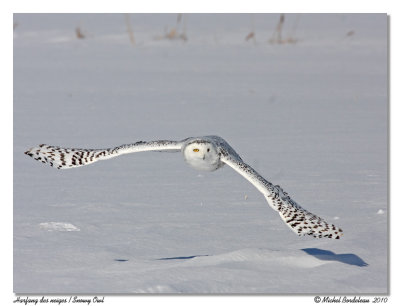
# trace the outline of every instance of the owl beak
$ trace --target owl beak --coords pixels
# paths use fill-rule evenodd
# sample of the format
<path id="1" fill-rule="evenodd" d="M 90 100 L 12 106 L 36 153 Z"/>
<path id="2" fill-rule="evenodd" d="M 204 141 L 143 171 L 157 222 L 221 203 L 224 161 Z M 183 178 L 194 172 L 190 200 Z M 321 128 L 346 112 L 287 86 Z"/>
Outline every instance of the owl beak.
<path id="1" fill-rule="evenodd" d="M 205 160 L 205 155 L 203 155 L 203 160 Z"/>

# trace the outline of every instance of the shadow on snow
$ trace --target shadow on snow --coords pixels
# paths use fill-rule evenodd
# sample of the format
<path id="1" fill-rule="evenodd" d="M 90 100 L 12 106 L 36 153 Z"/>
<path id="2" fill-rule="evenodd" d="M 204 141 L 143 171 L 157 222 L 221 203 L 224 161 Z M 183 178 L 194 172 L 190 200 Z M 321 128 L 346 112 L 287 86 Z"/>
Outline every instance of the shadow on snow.
<path id="1" fill-rule="evenodd" d="M 358 256 L 354 254 L 336 254 L 332 251 L 315 248 L 307 248 L 301 250 L 304 251 L 304 252 L 315 257 L 320 260 L 332 261 L 336 261 L 351 265 L 353 265 L 361 267 L 368 266 L 368 264 Z"/>
<path id="2" fill-rule="evenodd" d="M 191 256 L 186 256 L 176 257 L 172 257 L 160 258 L 156 260 L 179 260 L 192 259 L 197 257 L 210 256 L 208 255 L 195 255 Z"/>
<path id="3" fill-rule="evenodd" d="M 354 254 L 335 254 L 334 252 L 317 248 L 307 248 L 303 249 L 300 249 L 309 255 L 311 255 L 320 260 L 327 261 L 335 261 L 351 265 L 362 267 L 368 266 L 368 264 L 358 256 Z M 204 257 L 210 255 L 192 255 L 190 256 L 186 256 L 168 257 L 160 258 L 156 259 L 165 261 L 170 260 L 183 260 L 192 259 L 198 257 Z M 129 261 L 127 259 L 114 259 L 114 261 L 123 262 Z"/>

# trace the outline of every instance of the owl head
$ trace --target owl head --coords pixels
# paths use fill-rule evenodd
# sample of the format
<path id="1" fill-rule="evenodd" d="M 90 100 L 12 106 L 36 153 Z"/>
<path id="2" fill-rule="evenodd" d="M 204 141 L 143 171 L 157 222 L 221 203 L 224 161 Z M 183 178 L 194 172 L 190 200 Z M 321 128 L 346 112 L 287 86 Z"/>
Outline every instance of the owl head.
<path id="1" fill-rule="evenodd" d="M 220 161 L 220 157 L 218 153 L 217 147 L 211 142 L 199 139 L 195 139 L 185 144 L 182 151 L 183 151 L 184 158 L 187 163 L 194 168 L 198 170 L 207 171 L 213 171 L 221 167 L 224 164 Z"/>

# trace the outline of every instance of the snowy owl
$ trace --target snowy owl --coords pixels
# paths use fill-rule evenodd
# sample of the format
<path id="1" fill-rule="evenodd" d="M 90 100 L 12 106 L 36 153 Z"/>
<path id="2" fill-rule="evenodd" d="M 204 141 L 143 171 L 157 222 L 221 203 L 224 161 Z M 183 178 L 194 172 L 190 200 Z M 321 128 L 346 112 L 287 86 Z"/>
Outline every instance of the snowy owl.
<path id="1" fill-rule="evenodd" d="M 42 144 L 27 151 L 24 153 L 37 160 L 59 169 L 66 169 L 78 167 L 118 156 L 123 154 L 150 151 L 182 152 L 185 161 L 193 168 L 204 171 L 214 171 L 227 164 L 249 181 L 264 195 L 268 203 L 280 216 L 290 229 L 300 236 L 307 235 L 319 238 L 324 237 L 338 239 L 344 234 L 341 229 L 304 209 L 298 204 L 278 185 L 274 185 L 265 179 L 250 166 L 246 164 L 230 145 L 219 136 L 205 136 L 201 137 L 192 137 L 179 141 L 162 140 L 152 141 L 141 141 L 131 144 L 127 144 L 107 149 L 87 149 L 65 148 Z"/>

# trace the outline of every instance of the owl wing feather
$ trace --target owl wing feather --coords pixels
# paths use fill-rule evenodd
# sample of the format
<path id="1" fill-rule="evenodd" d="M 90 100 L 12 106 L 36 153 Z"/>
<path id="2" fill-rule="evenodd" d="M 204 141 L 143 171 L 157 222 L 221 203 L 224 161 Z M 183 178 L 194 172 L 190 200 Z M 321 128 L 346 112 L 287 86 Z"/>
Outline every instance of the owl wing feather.
<path id="1" fill-rule="evenodd" d="M 231 167 L 254 185 L 265 197 L 268 203 L 274 210 L 278 212 L 280 216 L 290 229 L 300 236 L 309 235 L 318 238 L 326 237 L 329 238 L 338 239 L 343 235 L 343 231 L 334 225 L 328 223 L 320 217 L 304 209 L 292 199 L 289 196 L 279 185 L 274 185 L 265 179 L 250 166 L 230 154 L 222 147 L 221 149 L 221 159 L 223 162 Z"/>
<path id="2" fill-rule="evenodd" d="M 148 151 L 154 151 L 179 152 L 183 145 L 181 141 L 159 140 L 157 141 L 148 141 L 150 142 L 140 141 L 135 143 L 122 145 L 114 148 L 102 149 L 89 149 L 67 148 L 42 144 L 36 147 L 33 147 L 24 153 L 35 159 L 58 169 L 68 169 L 87 165 L 102 160 L 113 158 L 124 154 Z"/>

